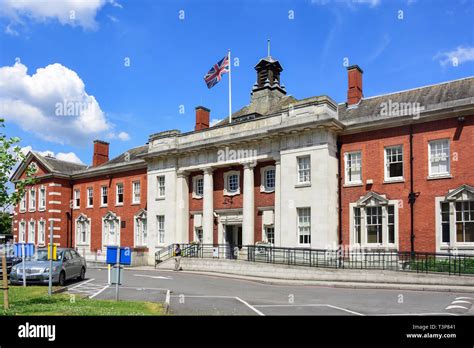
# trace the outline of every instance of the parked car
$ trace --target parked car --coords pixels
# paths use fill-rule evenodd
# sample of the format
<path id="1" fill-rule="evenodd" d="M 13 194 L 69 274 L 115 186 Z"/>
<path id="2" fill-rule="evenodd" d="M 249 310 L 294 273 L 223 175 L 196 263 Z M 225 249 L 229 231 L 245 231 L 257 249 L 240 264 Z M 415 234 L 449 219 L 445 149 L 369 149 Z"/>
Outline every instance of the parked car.
<path id="1" fill-rule="evenodd" d="M 3 252 L 6 252 L 6 258 L 7 274 L 10 274 L 12 267 L 16 264 L 21 262 L 23 260 L 19 257 L 14 257 L 13 245 L 9 244 L 5 244 L 7 245 L 1 245 L 0 248 L 0 258 L 3 254 Z M 0 279 L 3 273 L 3 269 L 1 263 L 1 258 L 0 261 Z"/>
<path id="2" fill-rule="evenodd" d="M 85 280 L 86 266 L 86 260 L 72 248 L 58 248 L 57 251 L 58 257 L 56 261 L 53 261 L 52 280 L 54 284 L 64 285 L 67 280 L 74 279 Z M 33 283 L 48 284 L 49 282 L 50 262 L 47 257 L 47 248 L 39 248 L 31 260 L 25 261 L 26 283 Z M 10 281 L 14 284 L 21 284 L 23 281 L 23 264 L 19 263 L 12 267 L 10 275 Z"/>

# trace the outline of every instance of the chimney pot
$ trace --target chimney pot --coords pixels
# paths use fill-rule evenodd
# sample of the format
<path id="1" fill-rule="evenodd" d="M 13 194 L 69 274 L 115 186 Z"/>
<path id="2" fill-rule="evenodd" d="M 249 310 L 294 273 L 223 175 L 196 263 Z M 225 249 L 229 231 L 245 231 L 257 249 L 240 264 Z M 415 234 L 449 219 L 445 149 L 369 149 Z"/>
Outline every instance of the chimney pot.
<path id="1" fill-rule="evenodd" d="M 195 109 L 196 113 L 196 117 L 195 128 L 196 131 L 209 128 L 210 120 L 210 109 L 207 108 L 202 106 L 197 106 Z"/>
<path id="2" fill-rule="evenodd" d="M 92 166 L 95 167 L 109 161 L 109 143 L 99 140 L 94 140 L 93 161 L 93 162 Z"/>
<path id="3" fill-rule="evenodd" d="M 363 97 L 362 79 L 363 71 L 358 65 L 352 65 L 347 67 L 348 75 L 348 81 L 347 104 L 349 105 L 353 105 L 358 103 Z"/>

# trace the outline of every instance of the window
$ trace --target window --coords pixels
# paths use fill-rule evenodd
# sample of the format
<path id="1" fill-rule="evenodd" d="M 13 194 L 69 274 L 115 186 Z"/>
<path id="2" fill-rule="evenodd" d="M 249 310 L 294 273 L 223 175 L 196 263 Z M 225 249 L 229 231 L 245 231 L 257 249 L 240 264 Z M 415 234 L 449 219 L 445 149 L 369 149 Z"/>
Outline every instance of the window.
<path id="1" fill-rule="evenodd" d="M 299 244 L 302 245 L 309 245 L 311 242 L 311 215 L 310 217 L 311 209 L 309 208 L 299 208 L 297 209 L 298 219 L 298 226 Z"/>
<path id="2" fill-rule="evenodd" d="M 203 195 L 203 188 L 204 180 L 202 175 L 198 175 L 198 176 L 193 177 L 193 197 L 196 198 L 201 198 Z"/>
<path id="3" fill-rule="evenodd" d="M 76 189 L 75 191 L 74 189 L 74 194 L 73 199 L 74 197 L 73 205 L 74 203 L 74 208 L 79 208 L 80 206 L 80 190 Z"/>
<path id="4" fill-rule="evenodd" d="M 104 245 L 120 245 L 120 230 L 119 219 L 116 215 L 112 213 L 108 213 L 103 219 L 103 232 L 104 236 L 103 241 Z"/>
<path id="5" fill-rule="evenodd" d="M 124 200 L 124 194 L 123 187 L 123 183 L 120 183 L 116 184 L 116 205 L 122 205 Z"/>
<path id="6" fill-rule="evenodd" d="M 395 217 L 394 206 L 390 204 L 387 208 L 388 222 L 387 226 L 388 228 L 388 243 L 393 244 L 395 243 Z"/>
<path id="7" fill-rule="evenodd" d="M 361 183 L 361 152 L 353 152 L 345 154 L 345 184 L 354 184 Z"/>
<path id="8" fill-rule="evenodd" d="M 25 221 L 21 221 L 19 227 L 19 242 L 21 243 L 26 242 L 26 225 Z"/>
<path id="9" fill-rule="evenodd" d="M 354 243 L 356 244 L 360 244 L 361 242 L 361 208 L 355 207 L 354 210 Z"/>
<path id="10" fill-rule="evenodd" d="M 310 156 L 305 156 L 303 157 L 299 157 L 297 158 L 298 170 L 298 183 L 310 183 Z"/>
<path id="11" fill-rule="evenodd" d="M 239 187 L 239 176 L 236 174 L 231 174 L 233 175 L 229 175 L 227 179 L 228 183 L 228 190 L 230 193 L 234 193 L 238 191 Z"/>
<path id="12" fill-rule="evenodd" d="M 140 196 L 141 194 L 140 189 L 141 191 L 140 185 L 140 181 L 136 181 L 132 183 L 133 189 L 133 196 L 132 201 L 135 205 L 136 204 L 140 203 Z"/>
<path id="13" fill-rule="evenodd" d="M 39 208 L 40 210 L 44 210 L 46 207 L 46 189 L 43 185 L 39 190 Z"/>
<path id="14" fill-rule="evenodd" d="M 450 158 L 449 139 L 442 139 L 444 140 L 429 141 L 429 176 L 449 175 L 450 171 Z"/>
<path id="15" fill-rule="evenodd" d="M 228 171 L 224 173 L 224 195 L 236 195 L 240 194 L 240 171 L 234 170 L 232 171 Z"/>
<path id="16" fill-rule="evenodd" d="M 28 242 L 31 243 L 35 243 L 35 220 L 34 222 L 33 220 L 29 222 L 28 237 Z"/>
<path id="17" fill-rule="evenodd" d="M 135 218 L 135 246 L 146 246 L 147 242 L 147 218 L 146 211 L 142 210 Z"/>
<path id="18" fill-rule="evenodd" d="M 93 188 L 89 187 L 88 189 L 87 187 L 87 207 L 93 207 Z"/>
<path id="19" fill-rule="evenodd" d="M 44 220 L 40 220 L 38 226 L 38 244 L 44 245 L 45 243 L 45 232 L 46 224 Z"/>
<path id="20" fill-rule="evenodd" d="M 445 202 L 441 202 L 441 212 L 442 232 L 442 243 L 450 243 L 450 207 L 449 203 Z"/>
<path id="21" fill-rule="evenodd" d="M 385 163 L 386 167 L 385 174 L 385 180 L 403 179 L 403 146 L 394 146 L 385 148 Z"/>
<path id="22" fill-rule="evenodd" d="M 203 229 L 201 228 L 196 228 L 195 231 L 195 241 L 199 241 L 201 244 L 203 241 Z"/>
<path id="23" fill-rule="evenodd" d="M 157 177 L 158 193 L 158 198 L 164 198 L 165 196 L 166 191 L 165 188 L 165 176 L 159 176 Z"/>
<path id="24" fill-rule="evenodd" d="M 76 245 L 88 245 L 89 243 L 89 219 L 84 215 L 82 214 L 77 218 L 76 223 Z"/>
<path id="25" fill-rule="evenodd" d="M 30 190 L 29 201 L 29 210 L 35 210 L 36 208 L 36 192 L 35 188 L 31 188 Z"/>
<path id="26" fill-rule="evenodd" d="M 161 215 L 159 216 L 157 216 L 157 227 L 159 243 L 162 244 L 166 243 L 165 242 L 165 216 Z"/>
<path id="27" fill-rule="evenodd" d="M 474 242 L 474 201 L 464 201 L 460 202 L 456 202 L 455 206 L 456 216 L 456 221 L 455 219 L 456 227 L 456 241 L 459 243 L 463 243 Z"/>
<path id="28" fill-rule="evenodd" d="M 107 206 L 108 202 L 108 187 L 106 186 L 102 186 L 101 189 L 101 205 L 103 206 Z"/>
<path id="29" fill-rule="evenodd" d="M 374 207 L 366 207 L 366 223 L 367 239 L 367 243 L 375 243 L 382 244 L 382 207 L 378 206 Z"/>
<path id="30" fill-rule="evenodd" d="M 275 167 L 271 166 L 272 167 L 268 167 L 262 168 L 262 176 L 261 181 L 262 179 L 261 191 L 264 192 L 273 192 L 275 189 Z"/>
<path id="31" fill-rule="evenodd" d="M 275 242 L 275 238 L 274 227 L 272 226 L 268 226 L 266 227 L 265 228 L 266 239 L 269 243 L 274 244 Z"/>
<path id="32" fill-rule="evenodd" d="M 20 210 L 21 212 L 25 212 L 26 210 L 26 190 L 21 198 L 20 205 Z"/>

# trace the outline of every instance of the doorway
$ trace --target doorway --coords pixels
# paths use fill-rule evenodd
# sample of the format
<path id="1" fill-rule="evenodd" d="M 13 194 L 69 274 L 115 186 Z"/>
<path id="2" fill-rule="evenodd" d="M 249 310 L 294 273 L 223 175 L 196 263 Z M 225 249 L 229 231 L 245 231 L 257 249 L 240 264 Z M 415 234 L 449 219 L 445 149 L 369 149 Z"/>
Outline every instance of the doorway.
<path id="1" fill-rule="evenodd" d="M 240 250 L 242 247 L 242 226 L 240 225 L 226 225 L 225 230 L 225 243 L 228 247 L 226 249 L 226 254 L 228 258 L 236 258 L 236 256 L 234 252 L 236 247 Z"/>

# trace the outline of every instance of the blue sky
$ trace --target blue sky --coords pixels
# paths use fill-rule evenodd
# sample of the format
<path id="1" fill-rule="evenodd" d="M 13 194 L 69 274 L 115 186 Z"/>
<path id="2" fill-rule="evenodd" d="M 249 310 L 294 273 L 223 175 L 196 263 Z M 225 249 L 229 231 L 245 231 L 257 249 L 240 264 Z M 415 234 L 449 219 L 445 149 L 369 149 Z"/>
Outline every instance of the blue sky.
<path id="1" fill-rule="evenodd" d="M 98 138 L 110 141 L 112 157 L 132 147 L 144 144 L 150 134 L 169 129 L 192 130 L 194 126 L 194 106 L 203 105 L 211 109 L 211 119 L 221 119 L 227 116 L 227 76 L 210 91 L 202 79 L 210 67 L 224 56 L 230 47 L 240 66 L 233 66 L 232 82 L 234 111 L 248 103 L 255 76 L 254 66 L 266 53 L 266 40 L 271 38 L 271 55 L 279 60 L 284 69 L 281 78 L 289 93 L 299 99 L 316 95 L 328 95 L 338 102 L 346 101 L 347 75 L 343 64 L 346 57 L 350 64 L 358 64 L 364 71 L 364 93 L 366 97 L 465 77 L 474 75 L 474 0 L 398 0 L 224 1 L 86 0 L 78 5 L 71 5 L 72 1 L 27 1 L 21 4 L 8 0 L 0 0 L 0 116 L 7 119 L 6 135 L 22 137 L 21 146 L 40 151 L 52 151 L 58 158 L 79 159 L 90 165 L 92 154 L 92 139 Z M 91 106 L 87 117 L 61 117 L 53 114 L 57 101 L 63 97 L 88 101 Z"/>

